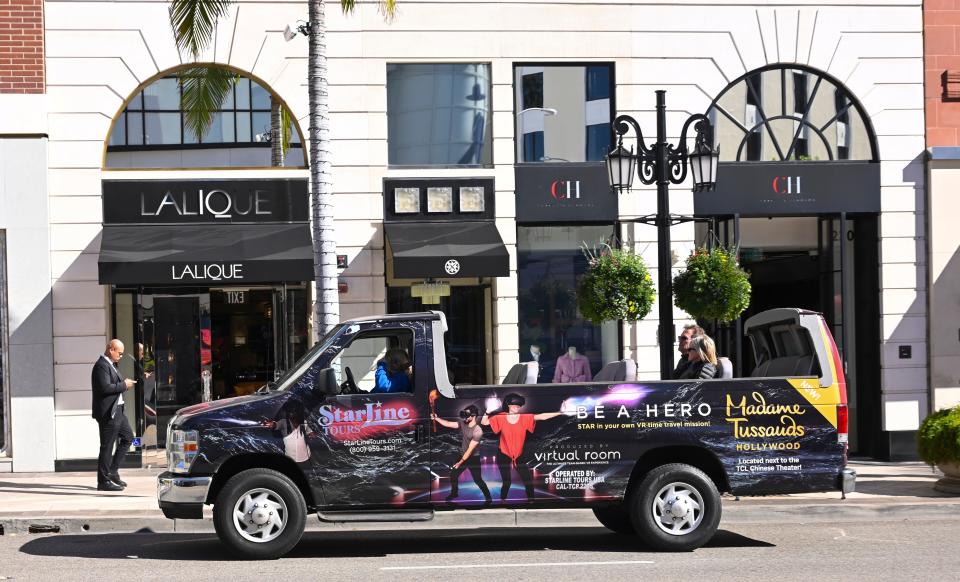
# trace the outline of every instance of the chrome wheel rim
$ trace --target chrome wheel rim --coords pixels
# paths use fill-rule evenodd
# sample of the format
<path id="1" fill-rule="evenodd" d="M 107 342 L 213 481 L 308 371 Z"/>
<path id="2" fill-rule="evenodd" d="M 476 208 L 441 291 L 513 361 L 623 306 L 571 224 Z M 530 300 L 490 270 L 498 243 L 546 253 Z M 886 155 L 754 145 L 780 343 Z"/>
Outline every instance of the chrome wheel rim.
<path id="1" fill-rule="evenodd" d="M 665 533 L 676 536 L 686 535 L 697 529 L 702 522 L 705 506 L 702 496 L 696 488 L 687 483 L 673 482 L 662 487 L 654 498 L 651 507 L 653 518 L 658 527 Z"/>
<path id="2" fill-rule="evenodd" d="M 240 496 L 233 510 L 233 523 L 236 530 L 244 539 L 256 543 L 264 543 L 272 541 L 278 537 L 285 529 L 288 513 L 286 504 L 280 495 L 270 489 L 258 488 L 251 490 Z"/>

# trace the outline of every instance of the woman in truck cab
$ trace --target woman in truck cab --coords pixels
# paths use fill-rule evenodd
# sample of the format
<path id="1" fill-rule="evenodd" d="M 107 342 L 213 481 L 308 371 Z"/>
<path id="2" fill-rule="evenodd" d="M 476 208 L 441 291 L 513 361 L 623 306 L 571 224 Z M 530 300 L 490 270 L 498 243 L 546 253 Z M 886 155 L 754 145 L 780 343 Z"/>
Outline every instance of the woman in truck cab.
<path id="1" fill-rule="evenodd" d="M 718 367 L 715 344 L 713 340 L 707 335 L 704 334 L 695 336 L 690 340 L 687 355 L 690 364 L 679 377 L 678 379 L 711 379 L 715 377 Z"/>
<path id="2" fill-rule="evenodd" d="M 383 359 L 378 362 L 375 374 L 375 385 L 371 392 L 380 393 L 411 392 L 412 365 L 406 351 L 401 348 L 388 349 Z"/>

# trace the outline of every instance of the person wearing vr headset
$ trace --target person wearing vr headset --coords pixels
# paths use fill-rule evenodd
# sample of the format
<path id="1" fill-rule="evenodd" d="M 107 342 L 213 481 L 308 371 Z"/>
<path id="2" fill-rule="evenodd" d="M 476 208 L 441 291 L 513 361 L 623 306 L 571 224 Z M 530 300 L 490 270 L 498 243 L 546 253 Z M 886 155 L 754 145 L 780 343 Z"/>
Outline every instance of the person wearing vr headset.
<path id="1" fill-rule="evenodd" d="M 451 465 L 450 480 L 450 494 L 445 498 L 448 503 L 459 496 L 459 478 L 464 470 L 468 469 L 474 481 L 484 496 L 485 500 L 484 505 L 492 504 L 492 498 L 488 487 L 482 479 L 480 457 L 476 452 L 482 438 L 483 431 L 478 421 L 479 411 L 476 405 L 469 405 L 459 412 L 460 421 L 456 422 L 437 417 L 436 414 L 431 414 L 431 419 L 448 428 L 461 430 L 462 439 L 459 460 Z"/>
<path id="2" fill-rule="evenodd" d="M 484 416 L 481 421 L 481 425 L 490 426 L 493 432 L 500 435 L 500 446 L 496 461 L 502 478 L 500 497 L 501 502 L 506 501 L 512 484 L 512 475 L 511 468 L 516 468 L 524 484 L 527 501 L 533 501 L 534 497 L 533 479 L 528 457 L 524 455 L 524 446 L 527 433 L 533 433 L 537 420 L 545 420 L 559 416 L 563 412 L 554 412 L 534 414 L 519 412 L 526 402 L 523 396 L 511 393 L 505 396 L 502 409 L 491 416 Z"/>

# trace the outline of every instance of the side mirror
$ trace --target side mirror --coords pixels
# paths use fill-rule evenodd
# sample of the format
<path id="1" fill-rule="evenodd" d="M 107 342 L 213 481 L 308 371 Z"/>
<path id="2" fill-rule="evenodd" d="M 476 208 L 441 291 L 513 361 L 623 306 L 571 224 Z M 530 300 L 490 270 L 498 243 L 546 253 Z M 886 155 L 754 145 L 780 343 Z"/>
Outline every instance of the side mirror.
<path id="1" fill-rule="evenodd" d="M 324 397 L 337 395 L 339 392 L 339 386 L 336 379 L 336 374 L 334 368 L 325 368 L 320 370 L 314 382 L 313 390 L 316 395 Z"/>

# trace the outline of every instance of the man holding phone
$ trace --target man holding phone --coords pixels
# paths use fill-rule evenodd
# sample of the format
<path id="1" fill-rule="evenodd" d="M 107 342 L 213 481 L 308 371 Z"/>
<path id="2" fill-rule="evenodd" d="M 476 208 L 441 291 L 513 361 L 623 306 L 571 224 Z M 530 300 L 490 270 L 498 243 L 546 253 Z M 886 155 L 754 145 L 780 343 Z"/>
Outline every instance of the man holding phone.
<path id="1" fill-rule="evenodd" d="M 92 416 L 99 423 L 100 445 L 98 460 L 97 489 L 101 491 L 122 491 L 126 485 L 119 477 L 119 467 L 132 441 L 133 433 L 125 414 L 123 393 L 135 386 L 136 381 L 123 378 L 116 366 L 124 352 L 124 345 L 119 339 L 112 339 L 107 345 L 105 351 L 94 365 L 92 372 Z"/>

